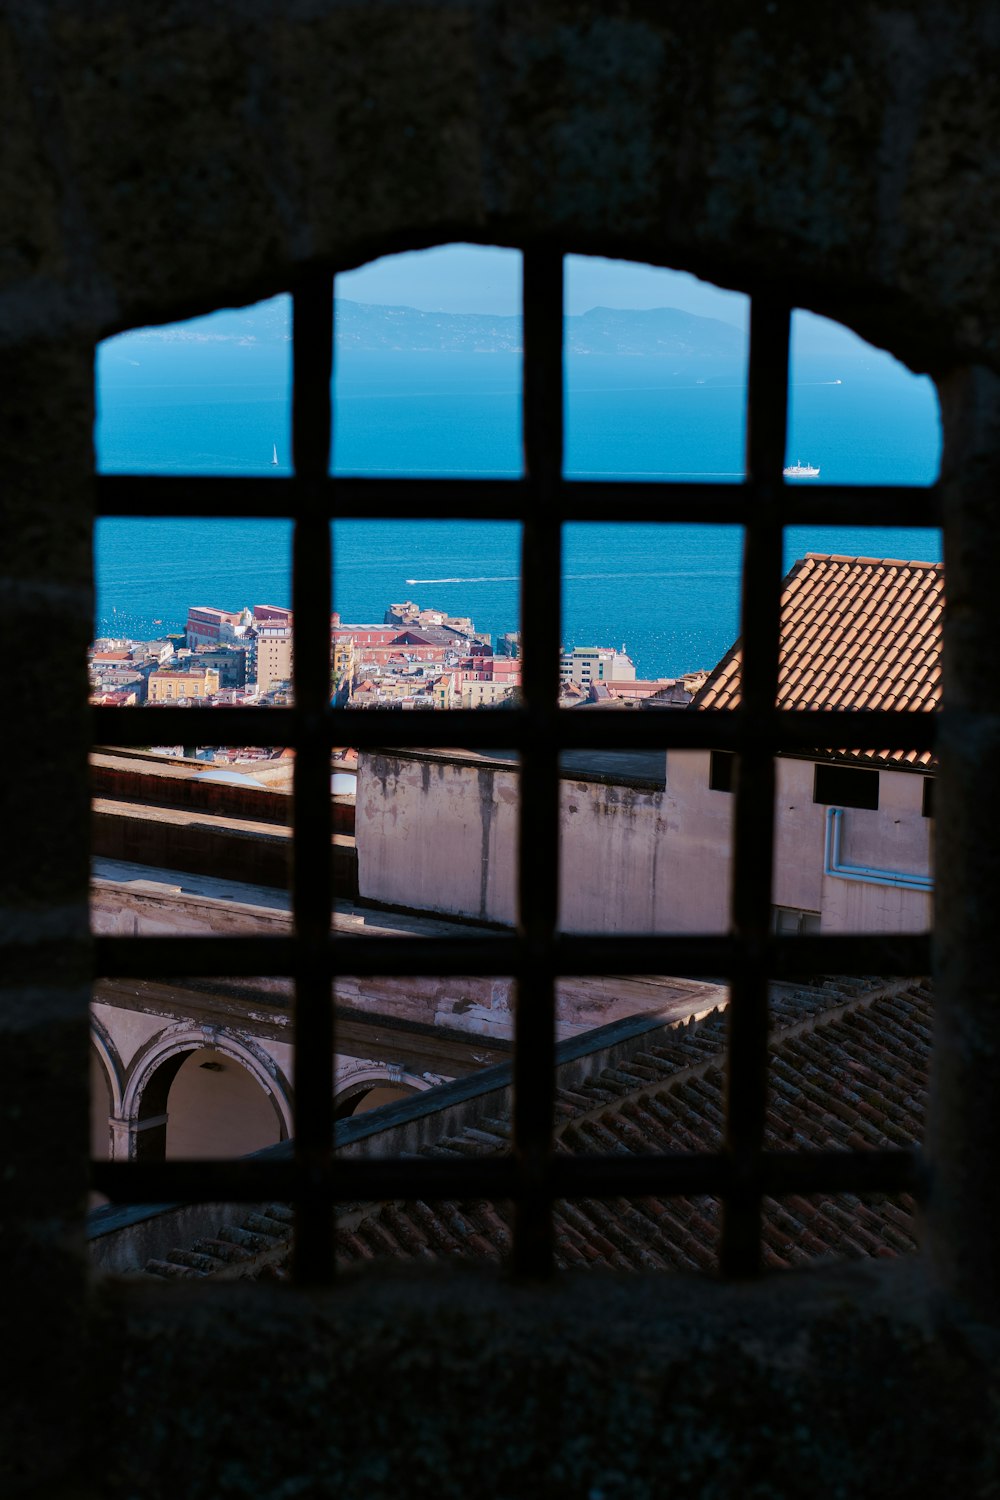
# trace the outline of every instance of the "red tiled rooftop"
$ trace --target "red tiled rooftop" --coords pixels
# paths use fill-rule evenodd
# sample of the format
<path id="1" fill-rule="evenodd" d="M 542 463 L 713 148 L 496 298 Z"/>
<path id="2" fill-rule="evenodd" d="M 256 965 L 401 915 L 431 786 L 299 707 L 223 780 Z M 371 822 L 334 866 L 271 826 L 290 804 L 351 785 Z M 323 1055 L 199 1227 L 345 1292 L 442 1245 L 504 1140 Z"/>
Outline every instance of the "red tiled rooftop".
<path id="1" fill-rule="evenodd" d="M 942 564 L 810 553 L 795 563 L 783 582 L 778 708 L 811 710 L 885 708 L 932 711 L 939 705 L 941 688 L 941 621 L 944 601 Z M 692 708 L 730 708 L 740 702 L 742 647 L 738 640 L 720 661 L 692 702 Z M 831 753 L 877 763 L 932 764 L 932 753 L 888 749 Z"/>
<path id="2" fill-rule="evenodd" d="M 806 985 L 775 985 L 771 1000 L 770 1084 L 765 1145 L 770 1150 L 858 1150 L 910 1146 L 922 1137 L 930 1042 L 931 991 L 921 982 L 838 980 Z M 725 1015 L 718 1010 L 701 1020 L 644 1034 L 630 1055 L 556 1094 L 556 1151 L 569 1154 L 634 1155 L 718 1150 L 722 1140 Z M 716 1269 L 721 1208 L 715 1199 L 649 1198 L 558 1202 L 554 1208 L 557 1265 L 597 1265 L 637 1269 Z M 510 1247 L 509 1207 L 478 1201 L 350 1205 L 338 1211 L 337 1254 L 343 1264 L 380 1258 L 473 1258 L 499 1261 Z M 912 1202 L 909 1197 L 825 1193 L 764 1202 L 763 1259 L 772 1268 L 800 1265 L 820 1257 L 894 1256 L 917 1248 Z M 423 1149 L 436 1156 L 491 1156 L 510 1150 L 510 1120 L 485 1117 Z M 160 1262 L 146 1267 L 155 1274 L 213 1274 L 210 1260 L 198 1267 Z M 272 1225 L 268 1265 L 283 1275 L 277 1247 L 288 1240 L 288 1226 Z M 192 1247 L 201 1256 L 211 1241 Z"/>

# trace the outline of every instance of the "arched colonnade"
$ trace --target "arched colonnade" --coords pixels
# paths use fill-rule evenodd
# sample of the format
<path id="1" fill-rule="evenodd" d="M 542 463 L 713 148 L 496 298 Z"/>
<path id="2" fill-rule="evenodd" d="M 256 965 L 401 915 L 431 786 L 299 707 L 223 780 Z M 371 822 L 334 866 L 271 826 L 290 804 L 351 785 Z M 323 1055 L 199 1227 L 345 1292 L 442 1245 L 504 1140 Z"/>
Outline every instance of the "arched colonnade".
<path id="1" fill-rule="evenodd" d="M 293 1092 L 290 1078 L 259 1042 L 223 1027 L 180 1021 L 167 1026 L 144 1044 L 127 1065 L 106 1025 L 95 1015 L 91 1025 L 91 1150 L 96 1159 L 151 1160 L 179 1157 L 242 1155 L 293 1136 Z M 431 1083 L 390 1063 L 358 1060 L 338 1069 L 335 1084 L 335 1113 L 339 1119 L 427 1089 Z"/>

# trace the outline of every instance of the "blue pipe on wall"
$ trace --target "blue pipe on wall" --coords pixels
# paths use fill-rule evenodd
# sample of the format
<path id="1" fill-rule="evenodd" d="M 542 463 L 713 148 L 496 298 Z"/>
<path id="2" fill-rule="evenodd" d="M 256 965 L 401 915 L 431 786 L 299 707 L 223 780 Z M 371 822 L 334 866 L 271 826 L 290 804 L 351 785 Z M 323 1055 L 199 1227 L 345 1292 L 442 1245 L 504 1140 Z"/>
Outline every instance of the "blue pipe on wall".
<path id="1" fill-rule="evenodd" d="M 824 858 L 824 874 L 831 877 L 884 886 L 926 892 L 933 891 L 933 874 L 923 875 L 844 863 L 841 859 L 841 848 L 843 808 L 827 807 L 826 816 Z"/>

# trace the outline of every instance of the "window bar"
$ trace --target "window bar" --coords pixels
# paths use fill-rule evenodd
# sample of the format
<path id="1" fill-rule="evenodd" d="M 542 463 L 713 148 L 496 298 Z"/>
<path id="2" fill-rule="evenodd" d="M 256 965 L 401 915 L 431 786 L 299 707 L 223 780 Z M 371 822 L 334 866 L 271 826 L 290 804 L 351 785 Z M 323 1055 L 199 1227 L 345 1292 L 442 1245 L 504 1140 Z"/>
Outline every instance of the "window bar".
<path id="1" fill-rule="evenodd" d="M 770 941 L 775 745 L 825 742 L 813 722 L 842 716 L 777 713 L 783 520 L 789 513 L 789 490 L 782 484 L 787 404 L 789 308 L 776 298 L 753 300 L 749 382 L 748 481 L 740 493 L 699 487 L 715 520 L 746 519 L 742 609 L 742 704 L 717 732 L 741 757 L 735 798 L 732 936 L 721 940 L 630 940 L 625 953 L 610 939 L 574 939 L 572 947 L 558 938 L 558 654 L 560 641 L 561 519 L 595 517 L 614 487 L 562 484 L 562 263 L 560 254 L 539 247 L 524 254 L 524 431 L 526 479 L 483 489 L 486 511 L 522 519 L 523 707 L 490 731 L 521 749 L 519 885 L 520 931 L 511 956 L 476 948 L 487 968 L 423 942 L 418 958 L 394 939 L 391 962 L 369 945 L 346 960 L 365 972 L 459 972 L 515 972 L 517 979 L 514 1152 L 509 1175 L 499 1168 L 494 1187 L 518 1193 L 513 1262 L 521 1274 L 544 1274 L 552 1267 L 552 1193 L 613 1192 L 621 1170 L 611 1161 L 568 1163 L 551 1157 L 555 1054 L 555 974 L 562 972 L 705 972 L 714 957 L 732 977 L 727 1066 L 727 1168 L 720 1173 L 710 1159 L 689 1167 L 725 1196 L 721 1261 L 726 1275 L 748 1275 L 759 1267 L 761 1193 L 809 1187 L 814 1164 L 818 1183 L 909 1185 L 919 1166 L 913 1153 L 837 1157 L 831 1164 L 821 1153 L 767 1155 L 762 1149 L 767 1092 L 767 990 L 771 973 L 827 966 L 845 971 L 915 973 L 929 969 L 926 936 L 852 936 L 785 939 L 775 953 Z M 258 489 L 250 511 L 294 515 L 295 708 L 274 711 L 274 732 L 296 749 L 293 862 L 294 939 L 242 941 L 232 973 L 294 972 L 296 992 L 295 1107 L 296 1217 L 295 1276 L 306 1283 L 328 1281 L 334 1269 L 332 1201 L 358 1194 L 351 1163 L 332 1181 L 334 1014 L 329 959 L 331 892 L 329 751 L 338 716 L 330 713 L 329 617 L 332 569 L 329 518 L 343 483 L 352 515 L 412 508 L 411 481 L 331 481 L 328 476 L 334 280 L 318 273 L 305 276 L 294 295 L 293 480 L 268 482 L 274 503 Z M 198 950 L 198 940 L 104 939 L 104 972 L 191 972 L 192 953 L 203 950 L 206 970 L 224 953 L 224 939 Z M 99 480 L 98 494 L 110 513 L 129 513 L 133 496 L 146 497 L 153 513 L 175 509 L 174 481 L 117 475 Z M 935 507 L 933 493 L 902 488 L 868 497 L 848 492 L 859 524 L 891 522 L 904 502 Z M 242 1194 L 258 1196 L 241 1163 L 204 1165 Z M 813 519 L 824 519 L 845 493 L 831 486 L 801 499 Z M 671 740 L 695 742 L 710 727 L 708 715 L 674 726 Z M 162 1164 L 164 1192 L 138 1195 L 164 1198 L 186 1164 Z M 623 515 L 660 499 L 652 485 L 639 499 L 622 496 Z M 444 1171 L 423 1190 L 453 1197 L 455 1184 Z M 675 1191 L 688 1191 L 687 1162 L 669 1167 Z M 695 500 L 669 486 L 680 508 L 659 518 L 676 521 Z M 376 743 L 388 732 L 383 725 L 366 730 L 363 715 L 357 727 L 363 742 Z M 922 714 L 907 715 L 921 744 L 933 731 Z M 95 727 L 118 725 L 120 710 L 94 710 Z M 136 1167 L 104 1163 L 108 1184 Z M 880 715 L 868 713 L 861 738 L 870 743 Z M 228 505 L 237 488 L 213 480 Z M 470 722 L 470 744 L 481 740 L 479 716 Z M 590 723 L 587 742 L 611 732 Z M 125 737 L 139 742 L 144 714 Z M 448 511 L 460 494 L 445 481 Z M 192 709 L 186 727 L 210 712 Z M 463 487 L 462 505 L 481 491 Z"/>
<path id="2" fill-rule="evenodd" d="M 293 1268 L 298 1283 L 329 1282 L 333 1273 L 333 1211 L 328 1191 L 333 1141 L 333 1007 L 328 958 L 332 909 L 330 751 L 326 721 L 330 696 L 330 614 L 332 562 L 325 489 L 330 454 L 333 317 L 333 276 L 325 271 L 312 271 L 294 288 L 292 460 L 298 483 L 293 536 L 293 683 L 298 731 L 295 742 L 292 889 L 295 954 L 294 1109 L 295 1153 L 300 1175 L 300 1196 L 296 1203 Z"/>
<path id="3" fill-rule="evenodd" d="M 114 474 L 97 476 L 97 513 L 102 516 L 138 516 L 202 517 L 209 514 L 285 519 L 299 487 L 294 477 L 246 478 Z M 425 519 L 465 519 L 472 513 L 485 520 L 522 520 L 525 480 L 387 478 L 366 476 L 329 478 L 325 490 L 327 514 L 332 512 L 334 494 L 338 518 L 369 517 L 410 519 L 418 513 Z M 745 523 L 746 487 L 706 483 L 575 480 L 561 488 L 560 515 L 563 521 L 605 521 L 611 514 L 620 522 L 739 525 Z M 786 513 L 798 524 L 822 524 L 834 513 L 838 524 L 854 527 L 940 527 L 942 516 L 939 486 L 880 486 L 874 491 L 857 486 L 815 484 L 806 495 L 800 486 L 786 490 Z"/>
<path id="4" fill-rule="evenodd" d="M 547 246 L 526 250 L 523 261 L 523 439 L 528 486 L 522 537 L 522 694 L 529 726 L 521 750 L 518 863 L 519 931 L 526 940 L 527 956 L 517 975 L 514 1076 L 514 1152 L 521 1174 L 521 1194 L 515 1209 L 513 1265 L 521 1275 L 544 1276 L 552 1270 L 552 1202 L 550 1176 L 555 1080 L 555 981 L 552 964 L 558 909 L 559 841 L 559 782 L 556 732 L 561 624 L 561 530 L 557 506 L 562 464 L 562 388 L 563 267 L 561 254 Z"/>
<path id="5" fill-rule="evenodd" d="M 782 573 L 782 477 L 786 435 L 790 310 L 785 302 L 762 295 L 752 301 L 748 393 L 747 465 L 750 506 L 744 544 L 741 615 L 742 660 L 740 716 L 745 735 L 740 750 L 734 812 L 732 928 L 742 947 L 742 959 L 731 985 L 727 1047 L 726 1149 L 733 1166 L 733 1186 L 724 1203 L 720 1267 L 727 1276 L 753 1275 L 760 1267 L 761 1163 L 767 1097 L 768 951 L 774 843 L 774 752 L 780 643 L 780 585 Z"/>

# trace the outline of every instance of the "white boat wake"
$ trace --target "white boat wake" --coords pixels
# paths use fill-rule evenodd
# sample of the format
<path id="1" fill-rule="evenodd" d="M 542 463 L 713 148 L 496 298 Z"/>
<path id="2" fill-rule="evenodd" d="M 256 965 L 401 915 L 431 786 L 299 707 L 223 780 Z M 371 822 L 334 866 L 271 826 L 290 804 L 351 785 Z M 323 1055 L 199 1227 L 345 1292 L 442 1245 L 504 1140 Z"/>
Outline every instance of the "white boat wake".
<path id="1" fill-rule="evenodd" d="M 563 582 L 579 581 L 692 578 L 730 578 L 739 576 L 739 568 L 716 570 L 671 570 L 667 571 L 575 574 L 569 573 L 563 575 Z M 520 582 L 519 575 L 497 575 L 499 576 L 405 578 L 405 584 L 412 585 L 470 584 L 500 582 Z"/>

